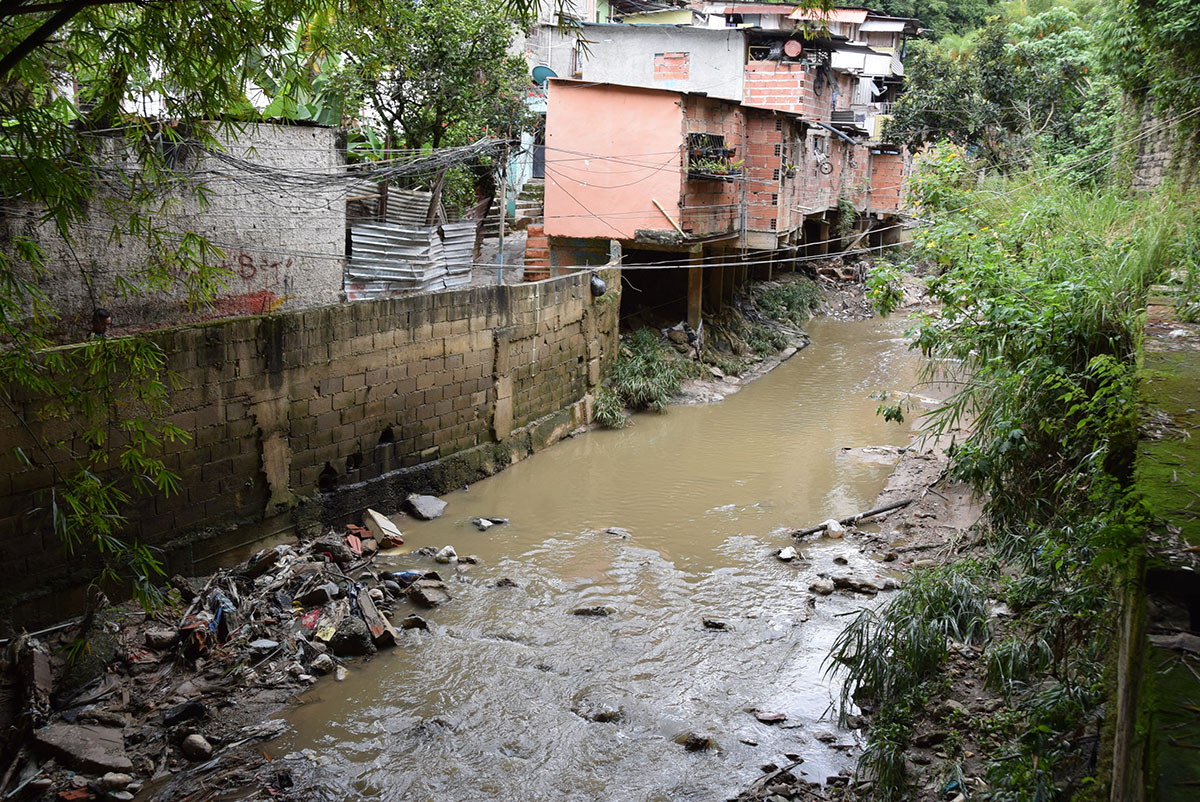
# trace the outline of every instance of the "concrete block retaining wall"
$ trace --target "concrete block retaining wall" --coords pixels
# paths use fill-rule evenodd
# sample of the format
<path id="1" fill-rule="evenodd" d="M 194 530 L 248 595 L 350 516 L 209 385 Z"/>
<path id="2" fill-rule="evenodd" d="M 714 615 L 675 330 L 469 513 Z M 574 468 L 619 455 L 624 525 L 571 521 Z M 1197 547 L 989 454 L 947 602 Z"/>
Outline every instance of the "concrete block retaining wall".
<path id="1" fill-rule="evenodd" d="M 234 319 L 149 332 L 183 383 L 172 395 L 172 421 L 190 434 L 193 440 L 166 446 L 166 465 L 181 477 L 179 494 L 142 500 L 129 513 L 132 535 L 162 550 L 169 572 L 207 569 L 225 551 L 295 528 L 306 530 L 356 518 L 367 504 L 391 513 L 410 490 L 445 491 L 490 474 L 591 420 L 591 396 L 616 348 L 619 301 L 614 292 L 593 300 L 586 272 L 530 284 L 486 287 L 322 307 L 290 313 Z M 97 565 L 93 557 L 66 554 L 51 527 L 48 499 L 54 473 L 49 465 L 24 466 L 6 450 L 0 457 L 0 554 L 9 575 L 0 594 L 0 618 L 25 618 L 46 599 L 91 578 Z M 28 436 L 13 416 L 3 413 L 0 442 L 24 445 Z M 37 399 L 26 399 L 25 419 L 36 420 Z M 611 288 L 621 285 L 616 271 L 602 271 Z"/>

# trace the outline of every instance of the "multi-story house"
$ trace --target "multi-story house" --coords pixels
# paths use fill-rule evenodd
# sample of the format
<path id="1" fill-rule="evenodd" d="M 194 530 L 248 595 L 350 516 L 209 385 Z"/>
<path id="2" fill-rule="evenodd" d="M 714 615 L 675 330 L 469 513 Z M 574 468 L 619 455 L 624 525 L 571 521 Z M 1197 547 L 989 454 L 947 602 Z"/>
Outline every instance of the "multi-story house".
<path id="1" fill-rule="evenodd" d="M 904 37 L 916 32 L 915 22 L 854 9 L 814 12 L 776 4 L 727 4 L 704 2 L 687 7 L 690 24 L 581 23 L 586 49 L 565 76 L 549 80 L 545 145 L 545 230 L 531 229 L 527 264 L 546 270 L 606 262 L 617 242 L 625 264 L 675 263 L 678 274 L 655 277 L 654 283 L 673 282 L 675 295 L 688 298 L 687 317 L 698 318 L 701 298 L 717 304 L 747 268 L 835 250 L 849 244 L 882 245 L 896 241 L 906 155 L 877 141 L 880 119 L 902 84 Z M 857 232 L 850 238 L 832 236 L 850 224 Z M 617 0 L 609 7 L 611 20 L 620 9 Z M 707 290 L 697 288 L 703 274 L 708 276 Z"/>

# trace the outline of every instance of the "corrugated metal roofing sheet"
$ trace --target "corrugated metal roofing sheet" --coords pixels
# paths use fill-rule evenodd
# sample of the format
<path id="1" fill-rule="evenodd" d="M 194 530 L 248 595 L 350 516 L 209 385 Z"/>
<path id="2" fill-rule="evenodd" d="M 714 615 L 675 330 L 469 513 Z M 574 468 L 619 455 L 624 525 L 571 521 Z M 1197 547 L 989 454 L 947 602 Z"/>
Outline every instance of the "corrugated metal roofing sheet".
<path id="1" fill-rule="evenodd" d="M 377 297 L 388 297 L 398 292 L 427 291 L 466 285 L 470 282 L 477 221 L 467 220 L 438 226 L 406 226 L 389 223 L 364 223 L 351 226 L 351 256 L 347 263 L 344 286 L 348 300 Z"/>

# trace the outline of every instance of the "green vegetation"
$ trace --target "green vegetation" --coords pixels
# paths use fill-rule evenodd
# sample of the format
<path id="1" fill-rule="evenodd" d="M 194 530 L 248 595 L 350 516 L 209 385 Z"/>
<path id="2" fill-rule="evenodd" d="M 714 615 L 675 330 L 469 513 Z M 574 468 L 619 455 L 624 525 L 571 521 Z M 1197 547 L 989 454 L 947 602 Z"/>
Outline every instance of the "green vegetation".
<path id="1" fill-rule="evenodd" d="M 753 292 L 752 302 L 763 314 L 772 319 L 798 328 L 804 325 L 815 311 L 819 308 L 822 301 L 822 295 L 816 283 L 805 279 L 760 284 Z"/>
<path id="2" fill-rule="evenodd" d="M 1079 174 L 1102 178 L 1107 163 L 1086 161 L 1111 145 L 1111 132 L 1118 116 L 1119 91 L 1113 78 L 1102 69 L 1102 46 L 1092 20 L 1059 5 L 1035 15 L 1012 20 L 996 17 L 970 35 L 969 47 L 961 40 L 913 42 L 907 61 L 909 88 L 896 105 L 885 136 L 914 150 L 942 139 L 973 148 L 991 166 L 1007 172 L 1024 169 L 1043 163 L 1078 165 Z"/>
<path id="3" fill-rule="evenodd" d="M 57 349 L 86 331 L 86 321 L 63 317 L 35 226 L 42 226 L 72 247 L 77 232 L 90 225 L 145 245 L 151 257 L 128 268 L 113 297 L 98 297 L 85 259 L 76 260 L 97 306 L 162 297 L 184 299 L 191 312 L 209 307 L 231 278 L 223 251 L 195 232 L 169 230 L 164 224 L 181 195 L 203 204 L 210 189 L 190 171 L 198 151 L 215 150 L 247 123 L 278 118 L 357 126 L 367 97 L 393 136 L 351 135 L 351 150 L 387 158 L 386 147 L 422 148 L 467 142 L 525 119 L 524 97 L 514 90 L 528 81 L 521 59 L 506 56 L 513 19 L 526 19 L 530 3 L 389 3 L 381 5 L 293 0 L 265 3 L 222 0 L 218 2 L 27 4 L 0 24 L 0 161 L 0 197 L 33 210 L 37 224 L 14 226 L 0 247 L 0 414 L 12 416 L 29 436 L 0 450 L 0 467 L 9 470 L 33 466 L 53 475 L 54 486 L 35 511 L 71 551 L 87 548 L 104 558 L 104 578 L 127 577 L 141 600 L 152 603 L 158 566 L 153 553 L 123 535 L 125 513 L 140 495 L 174 493 L 176 480 L 162 459 L 162 444 L 187 437 L 167 421 L 165 356 L 152 339 L 135 335 Z M 477 164 L 441 176 L 452 203 L 473 204 L 475 183 L 490 175 L 491 165 Z M 262 89 L 271 102 L 261 111 L 250 101 Z"/>
<path id="4" fill-rule="evenodd" d="M 901 593 L 882 609 L 862 612 L 841 635 L 832 655 L 834 667 L 847 673 L 842 705 L 853 699 L 879 711 L 860 770 L 875 779 L 881 799 L 905 798 L 904 748 L 947 660 L 947 643 L 978 643 L 990 626 L 982 608 L 984 598 L 1004 600 L 1015 618 L 991 631 L 983 657 L 988 685 L 1006 699 L 1004 717 L 965 724 L 974 738 L 994 745 L 984 764 L 987 800 L 1070 799 L 1097 785 L 1086 744 L 1096 735 L 1121 581 L 1140 559 L 1143 524 L 1140 506 L 1128 491 L 1137 422 L 1136 373 L 1147 288 L 1168 276 L 1193 274 L 1196 204 L 1172 193 L 1132 198 L 1107 187 L 1082 188 L 1058 170 L 1024 178 L 983 178 L 962 150 L 943 142 L 921 162 L 910 190 L 926 224 L 917 232 L 912 258 L 936 272 L 928 287 L 939 308 L 914 320 L 915 344 L 928 359 L 927 379 L 951 382 L 958 390 L 928 418 L 927 429 L 951 442 L 951 474 L 990 498 L 974 559 L 915 574 Z"/>
<path id="5" fill-rule="evenodd" d="M 612 428 L 620 428 L 628 421 L 623 409 L 663 411 L 690 371 L 688 363 L 681 359 L 654 330 L 643 328 L 621 338 L 621 345 L 609 379 L 598 396 L 595 414 L 599 423 Z"/>

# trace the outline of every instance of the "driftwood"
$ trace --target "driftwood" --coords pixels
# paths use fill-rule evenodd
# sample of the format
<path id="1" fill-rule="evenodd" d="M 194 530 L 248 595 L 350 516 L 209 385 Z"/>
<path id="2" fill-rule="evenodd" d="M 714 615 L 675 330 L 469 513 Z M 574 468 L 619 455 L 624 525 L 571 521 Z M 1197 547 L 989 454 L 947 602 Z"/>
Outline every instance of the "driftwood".
<path id="1" fill-rule="evenodd" d="M 910 497 L 839 520 L 838 523 L 844 526 L 849 526 L 857 523 L 863 519 L 877 516 L 909 505 L 916 501 L 916 497 Z M 790 534 L 794 537 L 802 537 L 823 531 L 827 528 L 827 522 L 801 530 L 793 530 Z"/>

